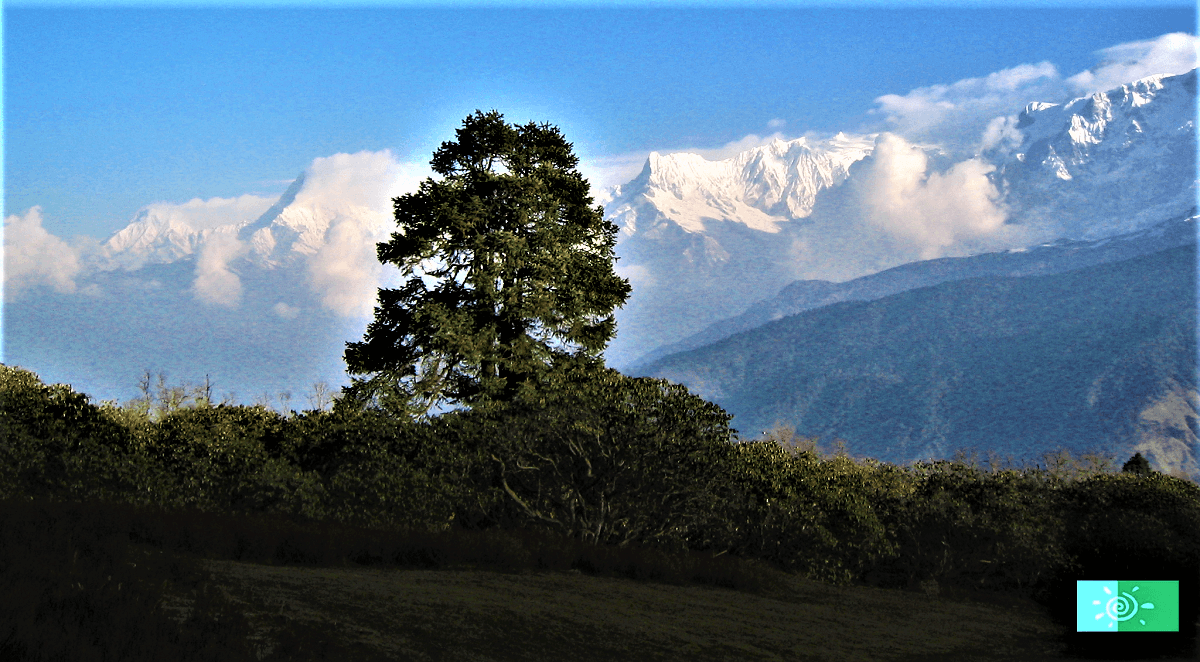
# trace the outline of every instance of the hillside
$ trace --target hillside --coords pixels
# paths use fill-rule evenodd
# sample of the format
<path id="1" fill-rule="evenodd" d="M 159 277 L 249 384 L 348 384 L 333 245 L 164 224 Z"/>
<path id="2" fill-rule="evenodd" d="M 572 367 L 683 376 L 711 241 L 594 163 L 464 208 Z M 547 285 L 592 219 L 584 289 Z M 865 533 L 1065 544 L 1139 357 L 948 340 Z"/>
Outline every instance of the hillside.
<path id="1" fill-rule="evenodd" d="M 846 440 L 852 452 L 891 461 L 947 456 L 959 448 L 973 447 L 1003 456 L 1037 457 L 1042 449 L 1059 446 L 1122 455 L 1141 449 L 1159 468 L 1197 475 L 1196 378 L 1196 247 L 1184 246 L 1146 256 L 1055 275 L 1018 278 L 978 278 L 912 290 L 874 301 L 839 303 L 786 318 L 699 349 L 668 356 L 646 367 L 643 373 L 679 382 L 730 411 L 743 437 L 752 437 L 779 422 L 794 425 L 799 433 Z"/>

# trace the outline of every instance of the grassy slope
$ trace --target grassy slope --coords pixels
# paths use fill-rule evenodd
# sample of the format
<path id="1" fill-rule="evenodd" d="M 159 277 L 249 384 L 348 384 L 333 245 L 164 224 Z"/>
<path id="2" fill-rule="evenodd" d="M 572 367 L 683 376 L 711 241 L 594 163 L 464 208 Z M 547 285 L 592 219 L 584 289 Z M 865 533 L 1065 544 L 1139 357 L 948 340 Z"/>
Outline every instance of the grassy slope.
<path id="1" fill-rule="evenodd" d="M 242 604 L 252 624 L 272 646 L 284 625 L 325 634 L 331 643 L 330 658 L 349 654 L 358 659 L 451 660 L 988 660 L 1062 660 L 1059 630 L 1035 603 L 1019 601 L 997 604 L 952 600 L 921 593 L 861 587 L 836 587 L 779 573 L 774 587 L 756 594 L 701 586 L 676 586 L 568 573 L 504 573 L 469 569 L 429 570 L 269 566 L 229 561 L 205 561 L 205 568 L 235 601 Z"/>

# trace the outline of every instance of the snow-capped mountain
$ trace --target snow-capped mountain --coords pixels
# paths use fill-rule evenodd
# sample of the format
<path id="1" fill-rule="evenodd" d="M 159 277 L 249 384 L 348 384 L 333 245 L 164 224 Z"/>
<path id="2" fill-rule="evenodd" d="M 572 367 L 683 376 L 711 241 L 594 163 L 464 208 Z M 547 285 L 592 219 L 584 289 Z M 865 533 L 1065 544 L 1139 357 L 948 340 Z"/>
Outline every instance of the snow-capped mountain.
<path id="1" fill-rule="evenodd" d="M 359 205 L 323 203 L 312 199 L 297 199 L 305 185 L 306 175 L 302 172 L 274 204 L 255 218 L 227 217 L 224 223 L 203 228 L 176 217 L 157 213 L 153 206 L 141 210 L 131 223 L 104 242 L 100 256 L 102 268 L 120 268 L 131 272 L 147 265 L 176 263 L 199 255 L 211 240 L 224 237 L 247 250 L 239 250 L 235 266 L 242 269 L 267 269 L 301 266 L 305 259 L 318 253 L 331 239 L 331 228 L 346 223 L 354 227 L 358 233 L 368 237 L 383 238 L 392 219 L 383 211 Z"/>
<path id="2" fill-rule="evenodd" d="M 620 227 L 618 270 L 634 284 L 633 297 L 618 315 L 619 336 L 607 353 L 612 364 L 626 368 L 647 352 L 681 340 L 770 297 L 796 279 L 848 280 L 918 260 L 918 256 L 898 251 L 884 224 L 871 220 L 873 200 L 882 186 L 916 186 L 893 196 L 896 209 L 907 210 L 907 195 L 940 177 L 937 168 L 951 165 L 935 150 L 923 150 L 934 171 L 900 174 L 877 162 L 876 137 L 838 135 L 826 141 L 776 141 L 721 161 L 708 161 L 695 154 L 650 155 L 639 177 L 613 191 L 605 214 Z M 1031 246 L 1050 241 L 1092 241 L 1145 229 L 1170 219 L 1189 216 L 1196 205 L 1196 71 L 1184 75 L 1148 77 L 1113 90 L 1061 104 L 1031 103 L 1008 127 L 1004 135 L 980 155 L 997 194 L 993 206 L 1008 219 L 1004 226 L 985 242 L 938 251 L 939 256 L 952 257 Z M 890 220 L 892 230 L 910 231 L 903 211 Z M 941 210 L 934 204 L 926 222 L 936 229 Z M 858 262 L 838 275 L 827 267 Z"/>
<path id="3" fill-rule="evenodd" d="M 196 253 L 207 239 L 217 233 L 228 234 L 236 230 L 237 224 L 210 228 L 197 228 L 178 218 L 159 216 L 152 208 L 141 209 L 130 224 L 104 242 L 100 256 L 103 266 L 131 271 L 148 265 L 173 263 Z"/>
<path id="4" fill-rule="evenodd" d="M 1196 70 L 1180 76 L 1150 76 L 1110 91 L 1079 98 L 1064 104 L 1032 103 L 1021 113 L 1015 127 L 1021 138 L 1019 145 L 999 145 L 984 155 L 999 166 L 993 176 L 1003 189 L 1008 206 L 1019 223 L 1054 223 L 1061 236 L 1073 239 L 1094 239 L 1134 231 L 1184 213 L 1196 204 Z"/>
<path id="5" fill-rule="evenodd" d="M 77 293 L 50 292 L 5 304 L 5 359 L 19 365 L 38 366 L 44 377 L 73 383 L 79 390 L 104 397 L 131 398 L 141 370 L 163 371 L 171 380 L 195 380 L 211 374 L 219 393 L 232 392 L 244 401 L 272 401 L 279 393 L 295 393 L 317 381 L 336 382 L 344 373 L 344 342 L 361 338 L 383 271 L 375 257 L 375 243 L 385 238 L 392 221 L 385 205 L 364 196 L 330 196 L 310 168 L 275 201 L 256 196 L 147 206 L 125 227 L 85 255 L 87 265 L 76 274 Z"/>
<path id="6" fill-rule="evenodd" d="M 871 152 L 874 137 L 839 134 L 825 141 L 777 140 L 721 161 L 709 161 L 696 154 L 650 155 L 639 177 L 613 191 L 605 215 L 620 227 L 618 272 L 631 279 L 635 294 L 618 316 L 619 334 L 607 354 L 613 365 L 623 365 L 649 349 L 693 333 L 713 321 L 738 313 L 749 303 L 769 296 L 796 277 L 789 256 L 794 236 L 787 230 L 810 215 L 819 193 L 845 181 L 851 165 Z"/>
<path id="7" fill-rule="evenodd" d="M 827 141 L 811 141 L 804 138 L 790 141 L 777 140 L 721 161 L 710 161 L 697 154 L 683 153 L 664 155 L 651 152 L 641 174 L 632 181 L 614 191 L 607 212 L 627 236 L 673 223 L 691 234 L 706 231 L 706 222 L 725 221 L 743 224 L 752 229 L 770 233 L 778 232 L 782 223 L 806 217 L 811 213 L 818 193 L 845 180 L 850 165 L 870 153 L 875 136 L 850 136 L 840 133 Z"/>

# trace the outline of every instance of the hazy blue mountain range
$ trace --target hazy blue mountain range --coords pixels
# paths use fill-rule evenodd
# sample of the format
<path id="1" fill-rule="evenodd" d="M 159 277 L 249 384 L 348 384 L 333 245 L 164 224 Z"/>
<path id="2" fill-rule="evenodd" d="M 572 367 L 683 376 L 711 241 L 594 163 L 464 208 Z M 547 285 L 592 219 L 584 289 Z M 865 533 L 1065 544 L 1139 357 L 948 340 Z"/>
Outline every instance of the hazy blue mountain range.
<path id="1" fill-rule="evenodd" d="M 1150 228 L 1094 241 L 1061 241 L 1034 247 L 958 258 L 944 258 L 911 263 L 841 283 L 818 280 L 796 281 L 783 288 L 776 296 L 754 303 L 742 314 L 722 320 L 679 342 L 655 349 L 637 361 L 631 370 L 637 371 L 661 357 L 713 343 L 727 337 L 800 312 L 844 301 L 872 300 L 907 290 L 951 281 L 988 276 L 999 277 L 1053 274 L 1153 253 L 1174 247 L 1197 243 L 1196 215 L 1166 221 Z"/>
<path id="2" fill-rule="evenodd" d="M 1057 447 L 1127 456 L 1139 450 L 1160 470 L 1178 470 L 1198 478 L 1197 415 L 1196 248 L 1194 243 L 1142 256 L 1051 275 L 973 278 L 910 290 L 871 301 L 837 303 L 780 319 L 700 348 L 667 356 L 646 366 L 642 372 L 679 382 L 728 409 L 743 436 L 752 437 L 780 422 L 792 424 L 800 434 L 845 440 L 852 452 L 891 461 L 946 457 L 960 447 L 1028 459 Z"/>

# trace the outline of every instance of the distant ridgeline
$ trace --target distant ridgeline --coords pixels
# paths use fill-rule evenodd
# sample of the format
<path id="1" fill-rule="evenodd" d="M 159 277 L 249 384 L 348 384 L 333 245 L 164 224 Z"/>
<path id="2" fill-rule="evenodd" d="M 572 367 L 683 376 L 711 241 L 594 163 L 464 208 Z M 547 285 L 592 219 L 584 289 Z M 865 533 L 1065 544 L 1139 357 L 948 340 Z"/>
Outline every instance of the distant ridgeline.
<path id="1" fill-rule="evenodd" d="M 1140 450 L 1157 470 L 1198 478 L 1197 315 L 1196 247 L 1193 233 L 1187 244 L 1140 256 L 1048 275 L 1022 276 L 989 275 L 913 289 L 868 301 L 847 301 L 801 312 L 700 347 L 656 359 L 636 371 L 680 383 L 729 411 L 743 438 L 752 438 L 778 424 L 793 425 L 799 434 L 846 441 L 850 452 L 892 462 L 951 457 L 959 448 L 1026 460 L 1061 447 L 1124 457 Z M 1194 233 L 1193 221 L 1171 224 Z"/>

